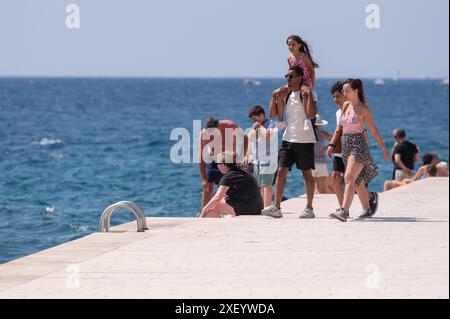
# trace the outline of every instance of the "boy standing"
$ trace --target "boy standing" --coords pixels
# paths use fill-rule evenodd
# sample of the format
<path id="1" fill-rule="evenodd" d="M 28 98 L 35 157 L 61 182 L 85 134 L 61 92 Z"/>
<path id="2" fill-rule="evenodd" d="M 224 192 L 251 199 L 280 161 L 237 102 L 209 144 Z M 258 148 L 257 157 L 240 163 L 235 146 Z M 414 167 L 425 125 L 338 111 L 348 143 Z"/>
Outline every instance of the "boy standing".
<path id="1" fill-rule="evenodd" d="M 249 134 L 249 141 L 251 145 L 248 149 L 244 162 L 246 165 L 252 157 L 253 169 L 253 174 L 259 185 L 261 190 L 261 194 L 264 202 L 264 207 L 270 206 L 272 201 L 273 193 L 272 185 L 277 168 L 277 141 L 277 134 L 278 130 L 274 121 L 266 118 L 264 109 L 260 106 L 255 106 L 250 109 L 248 117 L 254 122 L 254 124 Z"/>

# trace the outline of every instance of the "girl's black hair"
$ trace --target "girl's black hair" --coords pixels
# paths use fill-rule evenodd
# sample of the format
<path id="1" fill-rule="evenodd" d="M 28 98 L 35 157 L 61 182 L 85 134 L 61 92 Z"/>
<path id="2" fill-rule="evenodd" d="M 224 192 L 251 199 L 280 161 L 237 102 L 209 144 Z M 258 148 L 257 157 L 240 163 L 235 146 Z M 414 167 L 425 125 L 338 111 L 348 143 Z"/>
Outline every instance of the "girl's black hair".
<path id="1" fill-rule="evenodd" d="M 288 45 L 289 40 L 293 40 L 299 44 L 300 44 L 300 51 L 308 56 L 312 63 L 314 68 L 319 68 L 319 64 L 316 63 L 313 59 L 309 46 L 306 41 L 305 41 L 300 37 L 297 35 L 292 35 L 288 37 L 286 42 Z"/>

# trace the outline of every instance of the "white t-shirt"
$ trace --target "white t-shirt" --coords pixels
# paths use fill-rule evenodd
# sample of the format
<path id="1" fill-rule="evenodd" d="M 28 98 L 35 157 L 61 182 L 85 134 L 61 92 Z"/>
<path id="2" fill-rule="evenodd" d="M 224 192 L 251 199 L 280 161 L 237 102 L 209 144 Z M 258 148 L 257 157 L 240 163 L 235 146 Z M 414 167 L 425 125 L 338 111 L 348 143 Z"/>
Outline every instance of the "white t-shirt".
<path id="1" fill-rule="evenodd" d="M 286 128 L 283 136 L 283 140 L 292 143 L 315 143 L 317 142 L 313 127 L 310 125 L 309 129 L 305 129 L 305 123 L 306 116 L 303 104 L 300 98 L 300 91 L 292 92 L 287 102 L 286 107 Z"/>
<path id="2" fill-rule="evenodd" d="M 338 109 L 336 112 L 336 121 L 337 127 L 340 123 L 340 120 L 342 112 L 341 109 Z M 335 153 L 334 156 L 337 157 L 342 157 L 342 153 Z"/>

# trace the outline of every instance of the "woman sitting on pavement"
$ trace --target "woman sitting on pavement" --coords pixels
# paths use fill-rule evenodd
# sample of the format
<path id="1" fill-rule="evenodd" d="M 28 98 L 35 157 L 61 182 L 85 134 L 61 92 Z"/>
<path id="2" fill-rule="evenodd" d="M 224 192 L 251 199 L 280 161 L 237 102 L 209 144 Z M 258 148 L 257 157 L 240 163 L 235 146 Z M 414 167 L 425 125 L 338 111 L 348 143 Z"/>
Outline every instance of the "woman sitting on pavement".
<path id="1" fill-rule="evenodd" d="M 446 167 L 446 162 L 440 162 L 438 155 L 430 153 L 426 153 L 423 157 L 423 164 L 418 170 L 416 174 L 413 178 L 400 181 L 390 180 L 392 181 L 386 181 L 384 185 L 384 191 L 387 191 L 397 187 L 404 186 L 418 180 L 424 179 L 428 177 L 448 177 L 448 171 Z"/>
<path id="2" fill-rule="evenodd" d="M 209 217 L 216 218 L 224 217 L 227 215 L 235 216 L 244 215 L 260 215 L 263 208 L 263 202 L 259 187 L 254 177 L 240 168 L 236 162 L 236 154 L 232 152 L 224 152 L 218 155 L 218 167 L 223 175 L 219 183 L 219 187 L 216 193 L 204 208 L 199 216 L 201 218 Z"/>
<path id="3" fill-rule="evenodd" d="M 418 171 L 416 175 L 411 179 L 406 179 L 402 181 L 393 180 L 391 181 L 386 181 L 384 187 L 384 191 L 388 191 L 398 187 L 404 186 L 416 181 L 430 177 L 436 177 L 438 173 L 438 170 L 436 166 L 431 164 L 429 164 L 421 167 Z"/>

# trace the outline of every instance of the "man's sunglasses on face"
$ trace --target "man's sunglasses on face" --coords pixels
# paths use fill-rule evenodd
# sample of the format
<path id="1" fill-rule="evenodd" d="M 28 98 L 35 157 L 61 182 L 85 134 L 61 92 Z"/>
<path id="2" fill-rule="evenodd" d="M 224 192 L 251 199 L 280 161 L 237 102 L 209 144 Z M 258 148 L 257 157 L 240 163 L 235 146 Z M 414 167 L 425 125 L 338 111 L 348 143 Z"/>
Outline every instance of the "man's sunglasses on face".
<path id="1" fill-rule="evenodd" d="M 296 75 L 286 74 L 285 77 L 285 79 L 292 79 L 296 77 L 298 77 L 298 75 Z"/>

